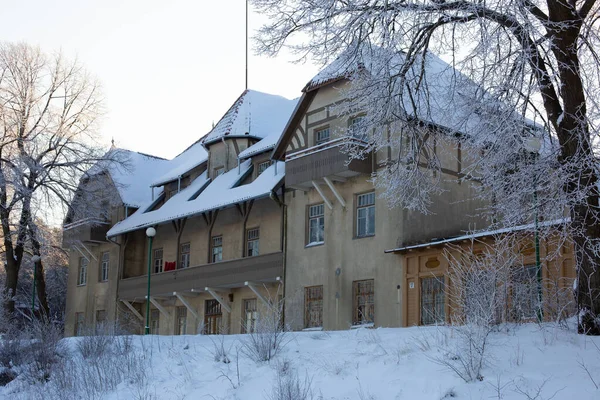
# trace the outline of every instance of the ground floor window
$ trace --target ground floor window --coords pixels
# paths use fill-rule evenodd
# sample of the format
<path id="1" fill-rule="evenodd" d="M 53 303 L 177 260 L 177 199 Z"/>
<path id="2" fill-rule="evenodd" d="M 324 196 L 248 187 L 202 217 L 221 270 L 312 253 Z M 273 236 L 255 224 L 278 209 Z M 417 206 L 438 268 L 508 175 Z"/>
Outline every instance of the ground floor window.
<path id="1" fill-rule="evenodd" d="M 80 312 L 75 314 L 75 336 L 83 336 L 84 332 L 84 313 Z"/>
<path id="2" fill-rule="evenodd" d="M 179 335 L 185 335 L 186 333 L 187 321 L 187 308 L 184 306 L 180 307 L 177 307 L 176 311 L 177 313 L 177 317 L 176 324 L 177 322 L 176 330 L 176 334 Z"/>
<path id="3" fill-rule="evenodd" d="M 431 325 L 445 322 L 445 305 L 444 282 L 444 277 L 421 278 L 421 325 Z"/>
<path id="4" fill-rule="evenodd" d="M 243 302 L 244 314 L 244 319 L 242 325 L 242 333 L 250 333 L 255 332 L 256 328 L 257 314 L 257 299 L 245 299 Z"/>
<path id="5" fill-rule="evenodd" d="M 153 309 L 155 310 L 151 310 L 150 317 L 150 333 L 153 334 L 159 334 L 159 326 L 160 314 L 159 310 Z"/>
<path id="6" fill-rule="evenodd" d="M 355 281 L 353 284 L 353 298 L 354 300 L 353 325 L 360 325 L 374 323 L 375 308 L 374 299 L 374 279 L 369 280 Z"/>
<path id="7" fill-rule="evenodd" d="M 515 267 L 513 271 L 512 294 L 512 311 L 514 320 L 530 320 L 536 318 L 540 303 L 538 297 L 540 288 L 537 273 L 537 267 L 534 265 L 519 267 Z"/>
<path id="8" fill-rule="evenodd" d="M 106 322 L 106 311 L 104 310 L 97 310 L 96 313 L 96 331 L 97 333 L 101 333 L 105 330 L 107 329 Z"/>
<path id="9" fill-rule="evenodd" d="M 305 287 L 305 328 L 323 327 L 323 285 L 319 286 Z"/>
<path id="10" fill-rule="evenodd" d="M 209 335 L 213 334 L 217 334 L 221 332 L 222 317 L 221 304 L 216 300 L 212 299 L 210 300 L 206 300 L 205 304 L 204 333 Z"/>

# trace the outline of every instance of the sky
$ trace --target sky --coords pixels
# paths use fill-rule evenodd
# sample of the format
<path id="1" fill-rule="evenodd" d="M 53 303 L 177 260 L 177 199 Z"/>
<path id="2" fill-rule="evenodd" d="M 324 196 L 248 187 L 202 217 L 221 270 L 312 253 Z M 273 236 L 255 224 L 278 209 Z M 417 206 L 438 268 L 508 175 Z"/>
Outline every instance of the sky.
<path id="1" fill-rule="evenodd" d="M 27 0 L 3 4 L 0 20 L 0 39 L 4 41 L 23 42 L 38 46 L 47 53 L 62 51 L 70 59 L 76 58 L 102 84 L 105 110 L 100 131 L 103 143 L 108 147 L 112 138 L 117 146 L 167 158 L 174 157 L 210 130 L 245 88 L 245 0 L 216 1 L 180 0 Z M 249 88 L 290 98 L 300 97 L 302 87 L 320 68 L 309 63 L 292 64 L 293 56 L 285 53 L 275 58 L 255 55 L 250 42 Z M 266 19 L 251 10 L 249 21 L 250 36 Z"/>

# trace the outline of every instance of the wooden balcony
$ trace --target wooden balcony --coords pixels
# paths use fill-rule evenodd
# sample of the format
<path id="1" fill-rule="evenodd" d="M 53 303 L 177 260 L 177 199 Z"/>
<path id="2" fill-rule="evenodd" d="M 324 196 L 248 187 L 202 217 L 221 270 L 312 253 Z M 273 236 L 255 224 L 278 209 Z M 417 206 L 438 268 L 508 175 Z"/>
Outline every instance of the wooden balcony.
<path id="1" fill-rule="evenodd" d="M 159 273 L 151 275 L 151 296 L 172 296 L 174 292 L 197 292 L 204 291 L 204 287 L 227 288 L 243 287 L 246 281 L 257 282 L 275 282 L 277 277 L 283 277 L 283 252 L 268 254 L 225 261 Z M 120 300 L 139 301 L 144 300 L 147 293 L 147 275 L 119 280 L 118 295 Z"/>
<path id="2" fill-rule="evenodd" d="M 286 186 L 291 187 L 305 188 L 311 186 L 311 182 L 325 177 L 342 180 L 360 174 L 370 174 L 372 171 L 372 156 L 369 154 L 365 159 L 350 159 L 349 155 L 342 151 L 343 147 L 349 145 L 362 145 L 363 142 L 357 139 L 340 138 L 290 154 L 286 155 L 286 171 L 285 180 Z"/>
<path id="3" fill-rule="evenodd" d="M 110 223 L 105 221 L 94 218 L 86 218 L 63 226 L 63 248 L 68 248 L 73 244 L 77 244 L 78 242 L 87 243 L 102 243 L 107 242 L 106 235 L 110 227 Z"/>

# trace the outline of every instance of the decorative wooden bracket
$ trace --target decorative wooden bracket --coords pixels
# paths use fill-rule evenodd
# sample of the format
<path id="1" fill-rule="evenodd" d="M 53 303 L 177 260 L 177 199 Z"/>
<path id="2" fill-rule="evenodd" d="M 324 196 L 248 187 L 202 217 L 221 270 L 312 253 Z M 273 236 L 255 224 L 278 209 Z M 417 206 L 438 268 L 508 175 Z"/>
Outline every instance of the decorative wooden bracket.
<path id="1" fill-rule="evenodd" d="M 346 204 L 343 198 L 339 192 L 337 190 L 329 178 L 325 177 L 322 178 L 333 193 L 342 206 L 342 207 L 346 208 Z"/>
<path id="2" fill-rule="evenodd" d="M 231 308 L 227 301 L 221 296 L 216 293 L 219 289 L 210 288 L 205 286 L 205 290 L 209 293 L 210 293 L 213 298 L 218 301 L 221 305 L 227 312 L 231 313 Z"/>
<path id="3" fill-rule="evenodd" d="M 181 302 L 194 316 L 197 320 L 199 318 L 198 314 L 196 311 L 189 303 L 182 294 L 177 292 L 173 292 L 173 296 L 174 294 Z"/>
<path id="4" fill-rule="evenodd" d="M 144 319 L 142 315 L 128 302 L 130 301 L 122 300 L 121 300 L 134 315 L 135 316 L 141 321 L 145 320 Z"/>
<path id="5" fill-rule="evenodd" d="M 319 184 L 315 181 L 311 181 L 313 185 L 323 200 L 326 205 L 327 205 L 329 209 L 332 209 L 332 205 L 330 201 L 326 198 Z"/>

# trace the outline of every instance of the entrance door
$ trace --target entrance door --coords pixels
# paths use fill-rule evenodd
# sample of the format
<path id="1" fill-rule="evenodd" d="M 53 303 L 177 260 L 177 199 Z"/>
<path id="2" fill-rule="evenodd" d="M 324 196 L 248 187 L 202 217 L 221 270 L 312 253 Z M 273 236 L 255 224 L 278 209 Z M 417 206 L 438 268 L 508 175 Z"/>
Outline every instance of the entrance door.
<path id="1" fill-rule="evenodd" d="M 444 277 L 433 277 L 429 278 L 421 278 L 421 325 L 427 325 L 445 323 L 445 306 L 444 283 Z"/>
<path id="2" fill-rule="evenodd" d="M 216 300 L 212 299 L 210 300 L 206 300 L 205 305 L 204 330 L 204 334 L 212 335 L 213 334 L 218 334 L 221 332 L 222 318 L 221 304 Z"/>

